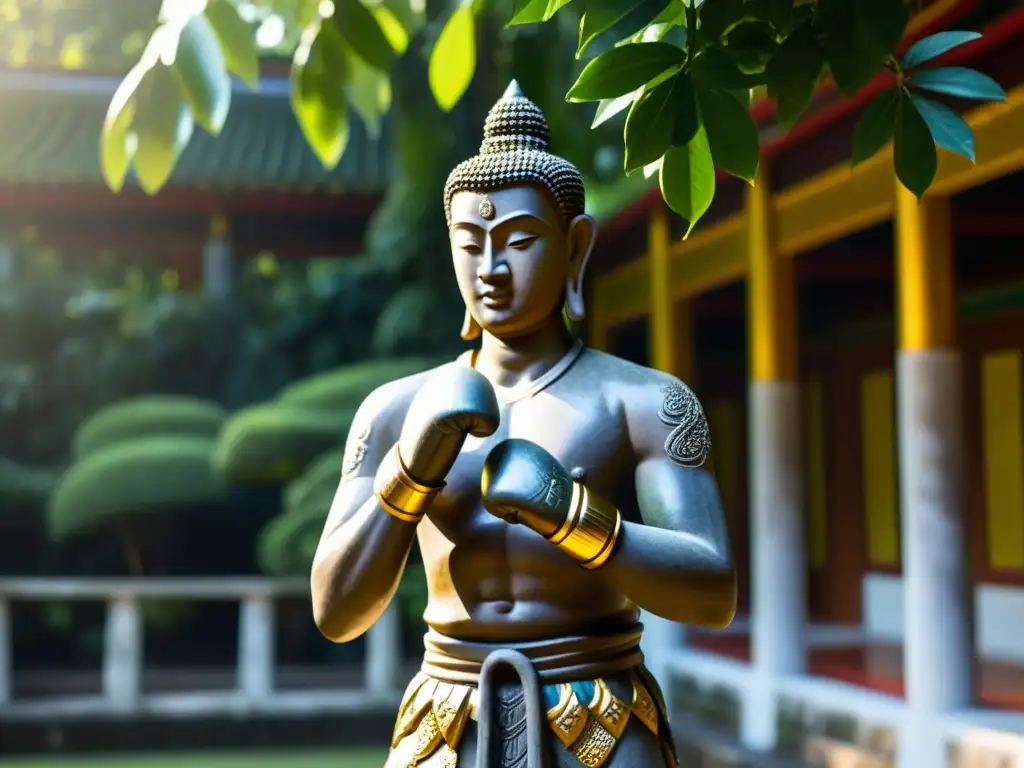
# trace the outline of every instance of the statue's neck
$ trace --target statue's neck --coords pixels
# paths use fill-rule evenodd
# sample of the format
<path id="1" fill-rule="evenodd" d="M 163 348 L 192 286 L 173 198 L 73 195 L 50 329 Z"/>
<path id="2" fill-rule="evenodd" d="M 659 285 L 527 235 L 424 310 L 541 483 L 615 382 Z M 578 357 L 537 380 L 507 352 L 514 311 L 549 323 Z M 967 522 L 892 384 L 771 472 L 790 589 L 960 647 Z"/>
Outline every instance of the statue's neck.
<path id="1" fill-rule="evenodd" d="M 482 336 L 481 349 L 474 355 L 474 367 L 489 379 L 495 385 L 504 388 L 518 388 L 538 379 L 563 359 L 572 346 L 573 342 L 559 314 L 536 331 L 511 338 L 498 338 L 485 331 Z"/>

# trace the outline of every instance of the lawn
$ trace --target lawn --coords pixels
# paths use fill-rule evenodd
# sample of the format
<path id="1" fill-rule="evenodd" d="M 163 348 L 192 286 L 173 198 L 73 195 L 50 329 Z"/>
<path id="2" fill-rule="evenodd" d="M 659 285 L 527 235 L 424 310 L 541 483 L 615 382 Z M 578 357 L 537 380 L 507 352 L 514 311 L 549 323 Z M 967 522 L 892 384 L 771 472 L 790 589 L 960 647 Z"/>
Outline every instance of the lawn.
<path id="1" fill-rule="evenodd" d="M 114 757 L 64 758 L 29 758 L 12 760 L 0 758 L 0 768 L 188 768 L 382 768 L 387 754 L 380 750 L 356 752 L 270 752 L 218 754 L 214 753 L 183 755 L 155 755 L 131 757 L 121 756 Z"/>

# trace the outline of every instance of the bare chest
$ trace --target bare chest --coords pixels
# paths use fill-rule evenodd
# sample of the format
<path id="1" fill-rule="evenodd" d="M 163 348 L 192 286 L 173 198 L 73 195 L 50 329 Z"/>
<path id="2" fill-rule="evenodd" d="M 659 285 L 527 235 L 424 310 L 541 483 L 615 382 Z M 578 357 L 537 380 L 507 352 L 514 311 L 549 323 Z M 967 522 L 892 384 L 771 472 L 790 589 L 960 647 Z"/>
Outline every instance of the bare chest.
<path id="1" fill-rule="evenodd" d="M 548 451 L 567 470 L 603 495 L 614 499 L 621 494 L 624 479 L 632 477 L 628 439 L 624 424 L 597 399 L 568 397 L 557 393 L 543 392 L 533 397 L 501 406 L 501 424 L 494 435 L 481 439 L 469 437 L 448 476 L 445 489 L 433 505 L 430 515 L 436 525 L 447 530 L 453 540 L 459 533 L 471 535 L 472 530 L 495 525 L 505 527 L 504 523 L 491 517 L 482 507 L 480 491 L 481 474 L 488 454 L 501 441 L 510 438 L 530 440 Z"/>

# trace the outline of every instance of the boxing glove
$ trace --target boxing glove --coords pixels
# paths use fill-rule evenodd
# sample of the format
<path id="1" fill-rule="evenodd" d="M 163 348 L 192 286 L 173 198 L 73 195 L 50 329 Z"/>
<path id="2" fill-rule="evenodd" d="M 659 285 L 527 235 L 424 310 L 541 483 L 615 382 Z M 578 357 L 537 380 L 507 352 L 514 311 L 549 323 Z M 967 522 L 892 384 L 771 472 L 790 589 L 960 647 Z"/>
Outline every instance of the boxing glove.
<path id="1" fill-rule="evenodd" d="M 458 365 L 448 365 L 438 370 L 427 379 L 413 398 L 408 408 L 398 442 L 381 463 L 375 478 L 374 492 L 381 506 L 393 516 L 407 522 L 418 522 L 444 486 L 444 480 L 454 463 L 468 435 L 483 437 L 493 434 L 499 424 L 500 414 L 496 396 L 490 382 L 474 369 Z"/>
<path id="2" fill-rule="evenodd" d="M 482 503 L 489 513 L 511 524 L 521 524 L 527 526 L 565 551 L 588 568 L 598 568 L 612 555 L 621 527 L 621 515 L 617 509 L 571 476 L 556 458 L 539 445 L 525 439 L 506 439 L 495 446 L 486 459 L 481 479 Z"/>

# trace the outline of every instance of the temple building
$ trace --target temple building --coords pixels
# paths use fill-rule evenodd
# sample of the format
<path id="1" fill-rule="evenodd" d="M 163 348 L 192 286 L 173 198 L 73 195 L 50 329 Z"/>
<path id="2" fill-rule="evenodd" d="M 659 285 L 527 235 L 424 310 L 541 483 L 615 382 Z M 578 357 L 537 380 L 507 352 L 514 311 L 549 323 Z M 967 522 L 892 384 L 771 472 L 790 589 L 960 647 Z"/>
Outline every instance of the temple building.
<path id="1" fill-rule="evenodd" d="M 349 148 L 335 170 L 326 171 L 309 147 L 291 111 L 287 77 L 265 76 L 257 93 L 236 84 L 229 118 L 216 139 L 197 128 L 165 188 L 157 196 L 147 196 L 130 177 L 120 194 L 109 192 L 101 173 L 98 147 L 104 115 L 121 76 L 10 70 L 0 74 L 0 279 L 17 269 L 19 254 L 29 250 L 70 270 L 104 261 L 172 270 L 181 289 L 204 286 L 214 294 L 228 291 L 239 264 L 261 252 L 272 253 L 278 259 L 303 259 L 319 256 L 345 256 L 360 252 L 367 223 L 393 174 L 386 132 L 376 141 L 367 136 L 359 121 L 352 121 Z"/>
<path id="2" fill-rule="evenodd" d="M 829 83 L 821 85 L 808 113 L 787 133 L 774 123 L 770 105 L 754 104 L 762 135 L 762 171 L 756 187 L 720 174 L 713 210 L 685 242 L 682 222 L 665 208 L 657 187 L 606 219 L 591 270 L 590 344 L 680 376 L 698 391 L 711 424 L 714 463 L 730 519 L 741 576 L 741 615 L 726 633 L 686 631 L 649 620 L 647 657 L 706 748 L 830 755 L 828 765 L 970 766 L 1024 764 L 1024 486 L 1024 215 L 1024 58 L 1024 9 L 1017 4 L 938 0 L 914 16 L 904 45 L 941 29 L 976 29 L 984 37 L 945 55 L 942 64 L 970 66 L 994 77 L 1009 94 L 1007 103 L 954 105 L 975 131 L 977 163 L 941 150 L 937 178 L 921 205 L 895 181 L 891 148 L 851 170 L 851 132 L 861 109 L 887 85 L 884 76 L 853 99 L 841 98 Z"/>

